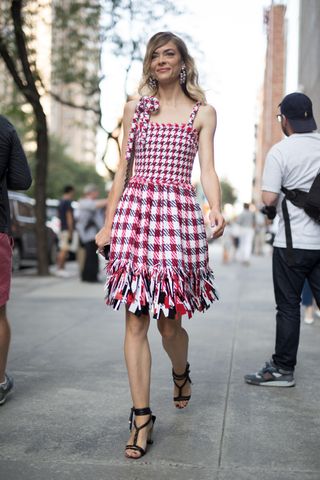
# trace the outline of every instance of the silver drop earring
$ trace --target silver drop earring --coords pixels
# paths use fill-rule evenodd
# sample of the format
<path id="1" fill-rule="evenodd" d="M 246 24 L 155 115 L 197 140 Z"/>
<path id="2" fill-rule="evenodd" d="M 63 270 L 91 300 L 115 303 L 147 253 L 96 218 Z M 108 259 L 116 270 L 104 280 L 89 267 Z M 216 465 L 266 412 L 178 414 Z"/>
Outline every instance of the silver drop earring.
<path id="1" fill-rule="evenodd" d="M 179 81 L 180 81 L 180 85 L 184 85 L 186 84 L 187 76 L 186 66 L 184 65 L 183 65 L 180 72 L 180 76 Z"/>
<path id="2" fill-rule="evenodd" d="M 156 90 L 158 85 L 158 83 L 156 79 L 150 76 L 148 80 L 149 87 L 153 90 Z"/>

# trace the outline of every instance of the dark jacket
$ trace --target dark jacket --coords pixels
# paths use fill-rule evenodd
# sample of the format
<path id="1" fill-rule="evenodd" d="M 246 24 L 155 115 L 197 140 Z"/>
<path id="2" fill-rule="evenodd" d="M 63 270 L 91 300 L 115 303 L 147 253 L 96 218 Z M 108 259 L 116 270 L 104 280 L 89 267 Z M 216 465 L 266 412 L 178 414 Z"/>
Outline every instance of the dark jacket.
<path id="1" fill-rule="evenodd" d="M 5 233 L 10 233 L 10 216 L 9 203 L 7 189 L 20 190 L 26 190 L 31 186 L 32 180 L 30 171 L 25 154 L 18 136 L 14 127 L 6 118 L 0 115 L 0 232 Z"/>

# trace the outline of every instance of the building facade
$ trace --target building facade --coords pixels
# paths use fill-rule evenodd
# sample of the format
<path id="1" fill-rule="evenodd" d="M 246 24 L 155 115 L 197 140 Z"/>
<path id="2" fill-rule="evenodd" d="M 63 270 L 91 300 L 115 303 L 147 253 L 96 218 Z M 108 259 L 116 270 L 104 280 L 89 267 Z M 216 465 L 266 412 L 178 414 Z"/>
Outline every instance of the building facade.
<path id="1" fill-rule="evenodd" d="M 80 106 L 91 106 L 95 111 L 99 109 L 100 96 L 98 90 L 92 95 L 88 96 L 84 89 L 77 84 L 66 84 L 54 80 L 54 57 L 58 45 L 63 45 L 66 32 L 61 29 L 55 28 L 55 20 L 54 15 L 55 7 L 60 4 L 65 6 L 71 0 L 31 0 L 25 7 L 24 12 L 28 18 L 26 34 L 29 38 L 30 55 L 38 70 L 42 81 L 42 86 L 38 85 L 41 95 L 41 102 L 46 115 L 50 134 L 56 137 L 66 148 L 66 152 L 76 161 L 96 164 L 96 140 L 99 123 L 98 115 L 89 109 L 74 108 L 64 103 Z M 4 87 L 0 93 L 0 104 L 4 105 L 12 100 L 13 90 L 12 80 L 3 62 L 0 60 L 0 83 Z M 98 78 L 100 66 L 99 28 L 96 29 L 95 55 L 88 55 L 81 66 L 82 69 L 86 69 Z M 0 27 L 10 9 L 10 4 L 9 0 L 2 0 L 0 4 Z M 79 24 L 79 29 L 85 28 Z M 63 101 L 58 101 L 57 97 Z"/>
<path id="2" fill-rule="evenodd" d="M 261 180 L 266 154 L 272 145 L 283 138 L 281 130 L 275 121 L 274 116 L 277 111 L 277 106 L 283 96 L 294 91 L 300 91 L 312 98 L 314 114 L 318 127 L 320 128 L 320 38 L 320 0 L 287 0 L 286 5 L 273 3 L 266 13 L 265 21 L 267 26 L 267 47 L 265 77 L 262 94 L 261 107 L 261 114 L 257 124 L 256 161 L 253 183 L 253 199 L 259 204 L 261 197 Z"/>
<path id="3" fill-rule="evenodd" d="M 298 69 L 299 89 L 309 96 L 313 102 L 314 114 L 318 127 L 320 128 L 320 44 L 320 4 L 319 0 L 300 0 L 299 31 L 299 65 Z"/>
<path id="4" fill-rule="evenodd" d="M 285 70 L 285 14 L 286 10 L 285 5 L 271 5 L 271 7 L 265 10 L 264 16 L 267 38 L 266 62 L 264 80 L 263 86 L 259 101 L 260 105 L 260 114 L 256 128 L 256 145 L 255 168 L 253 182 L 253 199 L 255 203 L 259 204 L 261 200 L 261 179 L 266 155 L 271 146 L 277 142 L 282 138 L 282 133 L 276 120 L 276 115 L 278 111 L 278 106 L 284 94 Z"/>

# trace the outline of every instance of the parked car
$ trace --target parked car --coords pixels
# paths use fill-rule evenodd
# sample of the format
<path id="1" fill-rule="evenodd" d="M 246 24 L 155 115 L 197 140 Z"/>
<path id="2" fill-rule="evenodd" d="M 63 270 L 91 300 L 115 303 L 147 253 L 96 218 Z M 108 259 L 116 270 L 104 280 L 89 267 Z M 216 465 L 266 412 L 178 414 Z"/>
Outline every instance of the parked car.
<path id="1" fill-rule="evenodd" d="M 46 210 L 47 224 L 56 234 L 58 236 L 60 232 L 61 227 L 61 223 L 59 218 L 58 209 L 60 201 L 57 199 L 46 199 Z"/>
<path id="2" fill-rule="evenodd" d="M 9 195 L 12 235 L 14 239 L 13 262 L 13 271 L 17 271 L 23 266 L 34 265 L 37 259 L 37 246 L 35 226 L 36 226 L 36 222 L 34 206 L 34 200 L 26 195 L 25 194 L 9 191 Z M 53 230 L 47 225 L 48 249 L 48 259 L 50 264 L 54 264 L 56 260 L 58 241 L 57 236 Z"/>

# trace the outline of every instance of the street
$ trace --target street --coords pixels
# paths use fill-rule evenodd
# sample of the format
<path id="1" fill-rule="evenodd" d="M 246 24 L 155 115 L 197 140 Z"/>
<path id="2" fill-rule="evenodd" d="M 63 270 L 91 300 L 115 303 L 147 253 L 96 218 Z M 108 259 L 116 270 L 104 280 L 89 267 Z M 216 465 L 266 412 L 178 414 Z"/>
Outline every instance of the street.
<path id="1" fill-rule="evenodd" d="M 190 360 L 193 391 L 189 406 L 183 411 L 175 410 L 172 400 L 173 388 L 170 363 L 163 350 L 155 322 L 151 322 L 150 342 L 153 355 L 151 408 L 156 416 L 154 443 L 142 460 L 130 461 L 122 454 L 129 435 L 128 420 L 131 404 L 122 349 L 124 329 L 123 312 L 115 312 L 103 304 L 103 284 L 86 284 L 79 281 L 76 274 L 70 280 L 53 277 L 39 278 L 28 272 L 20 272 L 13 280 L 9 312 L 12 329 L 12 341 L 8 369 L 15 379 L 15 391 L 1 409 L 0 454 L 0 479 L 5 480 L 67 480 L 71 479 L 160 480 L 167 478 L 181 480 L 320 480 L 319 427 L 320 371 L 319 367 L 320 322 L 302 326 L 295 388 L 283 389 L 247 386 L 242 375 L 259 369 L 272 353 L 274 342 L 275 314 L 271 273 L 271 256 L 253 257 L 250 268 L 238 264 L 222 265 L 220 244 L 209 247 L 221 300 L 208 311 L 183 322 L 190 335 Z"/>

